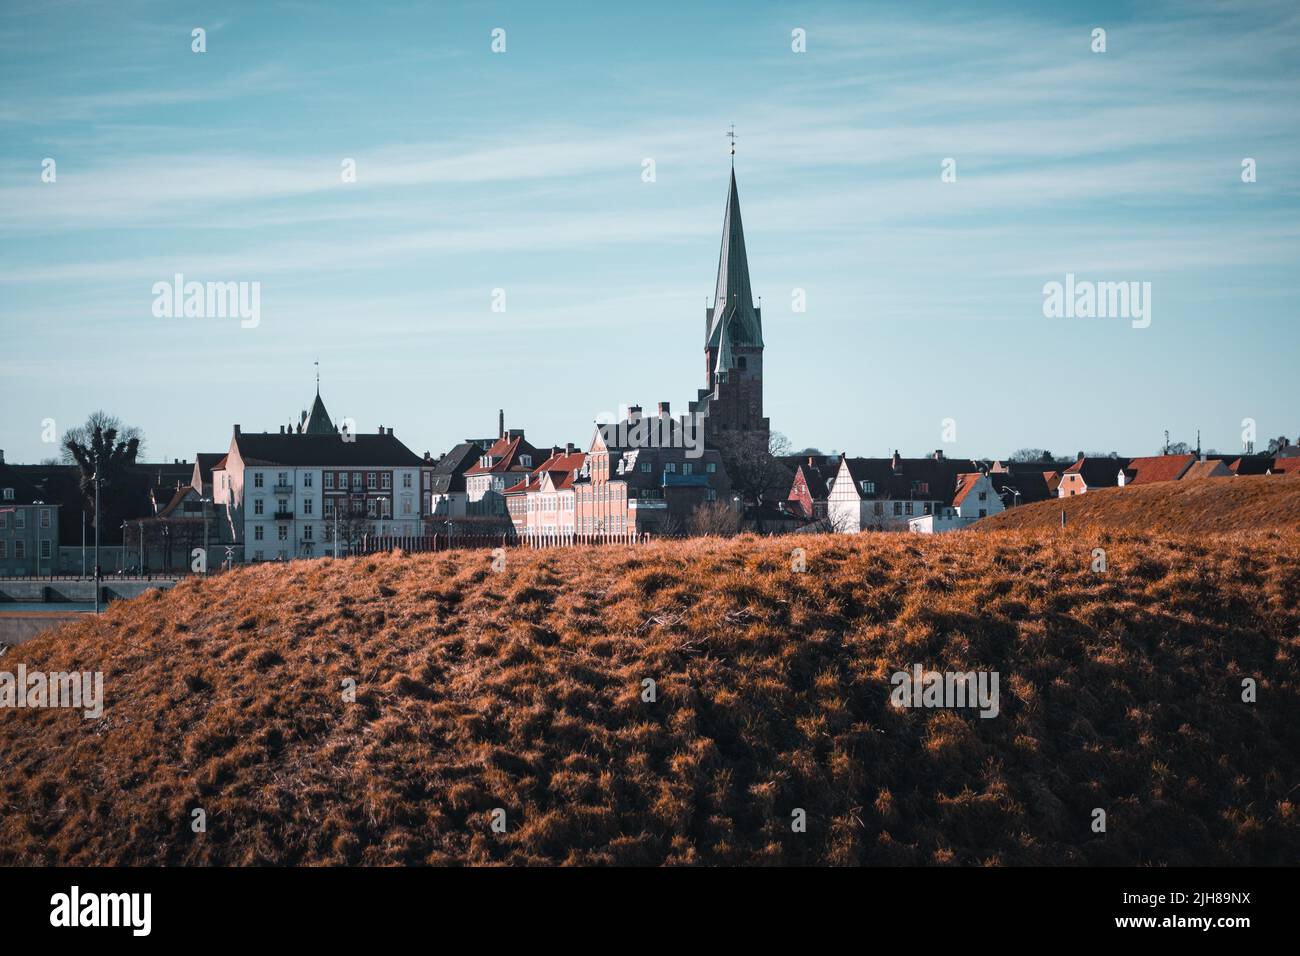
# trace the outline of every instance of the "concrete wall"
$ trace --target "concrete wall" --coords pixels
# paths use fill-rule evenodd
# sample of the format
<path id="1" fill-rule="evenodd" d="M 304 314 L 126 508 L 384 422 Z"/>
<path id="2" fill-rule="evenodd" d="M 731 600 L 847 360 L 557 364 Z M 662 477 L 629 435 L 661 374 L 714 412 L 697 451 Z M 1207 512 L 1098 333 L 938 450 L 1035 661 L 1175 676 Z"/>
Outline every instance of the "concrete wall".
<path id="1" fill-rule="evenodd" d="M 0 611 L 4 610 L 4 602 L 93 602 L 95 598 L 94 582 L 90 580 L 57 581 L 17 581 L 0 578 Z M 166 579 L 147 581 L 122 581 L 107 579 L 101 581 L 101 601 L 135 598 L 152 589 L 164 589 L 172 587 L 177 581 Z M 51 609 L 58 609 L 56 603 Z"/>
<path id="2" fill-rule="evenodd" d="M 12 612 L 6 613 L 0 610 L 0 643 L 12 645 L 20 644 L 32 639 L 49 630 L 68 622 L 78 620 L 85 616 L 84 612 Z"/>

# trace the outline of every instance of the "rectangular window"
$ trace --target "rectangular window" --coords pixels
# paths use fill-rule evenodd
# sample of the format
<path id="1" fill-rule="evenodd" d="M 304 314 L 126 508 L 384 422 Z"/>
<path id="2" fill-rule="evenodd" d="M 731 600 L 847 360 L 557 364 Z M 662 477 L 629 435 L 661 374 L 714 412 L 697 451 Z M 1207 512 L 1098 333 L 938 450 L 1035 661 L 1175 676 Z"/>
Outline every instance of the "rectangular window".
<path id="1" fill-rule="evenodd" d="M 260 561 L 264 560 L 264 552 L 261 550 L 256 550 L 253 556 L 255 561 Z"/>
<path id="2" fill-rule="evenodd" d="M 286 486 L 289 485 L 288 475 L 287 471 L 278 473 L 278 478 L 277 483 L 282 486 Z"/>
<path id="3" fill-rule="evenodd" d="M 403 515 L 412 515 L 412 501 L 408 498 L 403 498 Z"/>
<path id="4" fill-rule="evenodd" d="M 51 520 L 50 509 L 45 508 L 39 510 L 39 525 L 41 528 L 48 529 L 51 525 Z"/>
<path id="5" fill-rule="evenodd" d="M 366 474 L 366 485 L 367 489 L 372 490 L 376 489 L 377 485 L 377 475 L 373 471 Z"/>
<path id="6" fill-rule="evenodd" d="M 371 499 L 366 502 L 368 517 L 372 518 L 376 517 L 377 511 L 377 502 L 373 499 Z"/>
<path id="7" fill-rule="evenodd" d="M 263 474 L 260 472 L 254 472 L 254 487 L 259 488 L 263 487 Z"/>
<path id="8" fill-rule="evenodd" d="M 402 475 L 402 487 L 408 489 L 412 487 L 412 477 L 409 472 Z"/>
<path id="9" fill-rule="evenodd" d="M 352 480 L 352 486 L 354 490 L 361 490 L 363 487 L 363 475 L 359 472 L 353 473 Z"/>
<path id="10" fill-rule="evenodd" d="M 6 559 L 8 556 L 7 551 L 8 543 L 4 540 L 0 540 L 0 559 Z"/>
<path id="11" fill-rule="evenodd" d="M 324 513 L 325 517 L 329 518 L 333 517 L 335 510 L 335 503 L 333 499 L 326 498 L 324 502 Z"/>
<path id="12" fill-rule="evenodd" d="M 692 463 L 688 462 L 684 462 L 682 465 L 682 475 L 691 475 L 693 471 L 693 467 Z"/>
<path id="13" fill-rule="evenodd" d="M 8 525 L 8 513 L 0 513 L 0 529 L 6 529 Z"/>
<path id="14" fill-rule="evenodd" d="M 263 499 L 259 498 L 254 500 L 254 515 L 262 515 L 264 511 L 264 506 Z"/>
<path id="15" fill-rule="evenodd" d="M 325 472 L 323 477 L 324 479 L 324 488 L 331 491 L 334 487 L 334 472 Z"/>
<path id="16" fill-rule="evenodd" d="M 883 503 L 879 502 L 875 502 L 873 510 L 873 514 L 878 517 L 883 516 L 884 512 Z"/>
<path id="17" fill-rule="evenodd" d="M 304 514 L 309 515 L 313 514 L 313 498 L 306 498 L 303 502 L 303 510 Z"/>
<path id="18" fill-rule="evenodd" d="M 310 524 L 304 527 L 304 539 L 308 541 L 313 540 L 313 528 Z"/>
<path id="19" fill-rule="evenodd" d="M 15 529 L 20 530 L 25 529 L 26 525 L 26 512 L 23 510 L 17 510 L 15 513 Z"/>
<path id="20" fill-rule="evenodd" d="M 706 472 L 711 474 L 716 472 L 716 463 L 710 462 L 706 464 Z"/>
<path id="21" fill-rule="evenodd" d="M 313 487 L 313 472 L 306 472 L 303 476 L 303 483 L 304 487 L 309 488 Z"/>
<path id="22" fill-rule="evenodd" d="M 902 503 L 897 501 L 893 505 L 893 512 L 894 516 L 900 516 L 902 513 Z"/>
<path id="23" fill-rule="evenodd" d="M 277 529 L 278 533 L 278 539 L 282 541 L 288 539 L 288 527 L 285 525 L 279 525 Z"/>
<path id="24" fill-rule="evenodd" d="M 381 476 L 381 484 L 383 489 L 387 490 L 391 488 L 392 476 L 388 473 L 383 473 Z"/>
<path id="25" fill-rule="evenodd" d="M 909 500 L 906 504 L 906 514 L 909 516 L 913 514 L 913 502 Z"/>
<path id="26" fill-rule="evenodd" d="M 262 525 L 257 525 L 254 529 L 254 538 L 259 541 L 264 539 L 264 529 Z"/>
<path id="27" fill-rule="evenodd" d="M 25 542 L 21 540 L 16 540 L 14 543 L 14 557 L 17 559 L 21 559 L 25 558 Z"/>

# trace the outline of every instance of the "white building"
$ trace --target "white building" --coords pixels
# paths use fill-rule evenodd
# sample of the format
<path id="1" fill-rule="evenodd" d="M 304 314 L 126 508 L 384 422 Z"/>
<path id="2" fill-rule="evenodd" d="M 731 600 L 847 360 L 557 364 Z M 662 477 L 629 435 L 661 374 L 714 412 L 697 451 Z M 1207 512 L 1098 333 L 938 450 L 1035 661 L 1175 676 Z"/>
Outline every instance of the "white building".
<path id="1" fill-rule="evenodd" d="M 432 467 L 395 438 L 391 427 L 376 434 L 347 434 L 334 429 L 318 394 L 310 414 L 296 427 L 282 427 L 279 433 L 245 433 L 236 425 L 227 455 L 212 468 L 214 506 L 227 523 L 236 545 L 236 558 L 246 561 L 281 560 L 348 553 L 364 536 L 414 536 L 421 533 L 422 474 Z"/>
<path id="2" fill-rule="evenodd" d="M 981 518 L 1000 513 L 1005 507 L 992 482 L 986 474 L 976 472 L 959 474 L 951 505 L 935 509 L 932 514 L 911 518 L 908 523 L 909 530 L 918 533 L 940 533 L 964 528 Z"/>
<path id="3" fill-rule="evenodd" d="M 903 459 L 896 453 L 889 459 L 853 458 L 842 456 L 828 494 L 828 520 L 835 532 L 856 533 L 866 530 L 907 531 L 912 519 L 940 514 L 946 508 L 952 507 L 959 475 L 976 472 L 979 468 L 973 460 L 947 459 L 937 450 L 931 458 Z"/>

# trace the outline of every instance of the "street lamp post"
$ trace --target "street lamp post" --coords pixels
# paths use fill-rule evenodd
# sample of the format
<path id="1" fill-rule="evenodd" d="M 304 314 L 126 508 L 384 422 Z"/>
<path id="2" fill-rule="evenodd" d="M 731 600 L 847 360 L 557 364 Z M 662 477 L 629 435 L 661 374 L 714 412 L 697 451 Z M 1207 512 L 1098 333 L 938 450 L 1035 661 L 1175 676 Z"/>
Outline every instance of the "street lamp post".
<path id="1" fill-rule="evenodd" d="M 101 571 L 99 554 L 100 536 L 100 522 L 99 518 L 100 504 L 100 472 L 102 456 L 97 450 L 95 460 L 95 467 L 93 476 L 94 486 L 94 565 L 93 569 L 94 581 L 94 595 L 95 613 L 100 614 L 100 583 Z"/>
<path id="2" fill-rule="evenodd" d="M 203 511 L 204 523 L 203 565 L 203 573 L 207 575 L 208 536 L 209 528 L 209 507 L 212 503 L 212 499 L 200 497 L 200 503 Z"/>

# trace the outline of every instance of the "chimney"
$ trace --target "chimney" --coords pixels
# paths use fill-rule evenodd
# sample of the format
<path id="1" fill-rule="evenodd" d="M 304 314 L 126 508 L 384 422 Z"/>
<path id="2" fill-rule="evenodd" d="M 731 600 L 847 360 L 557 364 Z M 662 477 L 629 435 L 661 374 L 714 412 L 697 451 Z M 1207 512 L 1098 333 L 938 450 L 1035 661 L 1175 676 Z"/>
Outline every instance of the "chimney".
<path id="1" fill-rule="evenodd" d="M 642 416 L 642 407 L 639 405 L 630 405 L 628 408 L 628 421 L 634 423 L 640 421 Z"/>
<path id="2" fill-rule="evenodd" d="M 235 435 L 241 435 L 241 428 L 240 424 L 234 424 L 233 428 Z"/>
<path id="3" fill-rule="evenodd" d="M 4 454 L 2 449 L 0 449 L 0 464 L 4 464 Z"/>
<path id="4" fill-rule="evenodd" d="M 670 402 L 658 402 L 658 415 L 661 417 L 666 417 L 670 416 Z"/>
<path id="5" fill-rule="evenodd" d="M 943 460 L 944 458 L 942 449 L 936 449 L 933 455 L 934 460 L 939 461 Z"/>
<path id="6" fill-rule="evenodd" d="M 898 470 L 900 463 L 900 458 L 899 451 L 895 448 L 891 461 L 891 466 L 894 470 Z"/>
<path id="7" fill-rule="evenodd" d="M 575 451 L 573 443 L 567 442 L 565 446 L 565 455 L 573 455 Z M 0 452 L 0 461 L 2 461 L 2 452 Z"/>
<path id="8" fill-rule="evenodd" d="M 498 421 L 498 438 L 504 438 L 506 434 L 504 422 L 504 410 L 499 408 Z"/>
<path id="9" fill-rule="evenodd" d="M 808 456 L 807 461 L 808 466 L 811 467 L 813 466 L 813 456 Z"/>
<path id="10" fill-rule="evenodd" d="M 280 432 L 279 432 L 282 436 L 285 432 L 285 426 L 281 424 L 280 428 Z"/>

